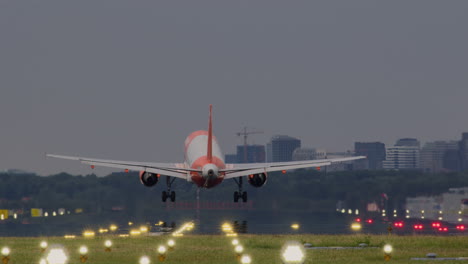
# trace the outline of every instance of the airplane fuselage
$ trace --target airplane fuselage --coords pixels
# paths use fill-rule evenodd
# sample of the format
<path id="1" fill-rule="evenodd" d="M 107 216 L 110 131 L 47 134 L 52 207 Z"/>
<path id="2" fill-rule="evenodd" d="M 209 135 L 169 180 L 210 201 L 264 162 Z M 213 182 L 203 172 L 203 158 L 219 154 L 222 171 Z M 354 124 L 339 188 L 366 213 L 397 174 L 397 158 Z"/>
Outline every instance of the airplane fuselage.
<path id="1" fill-rule="evenodd" d="M 222 152 L 216 139 L 213 135 L 211 159 L 207 154 L 208 142 L 208 131 L 199 130 L 192 133 L 185 139 L 185 165 L 189 168 L 202 171 L 201 173 L 197 172 L 190 172 L 190 178 L 198 187 L 209 188 L 213 187 L 221 183 L 224 178 L 224 173 L 218 171 L 226 168 Z"/>

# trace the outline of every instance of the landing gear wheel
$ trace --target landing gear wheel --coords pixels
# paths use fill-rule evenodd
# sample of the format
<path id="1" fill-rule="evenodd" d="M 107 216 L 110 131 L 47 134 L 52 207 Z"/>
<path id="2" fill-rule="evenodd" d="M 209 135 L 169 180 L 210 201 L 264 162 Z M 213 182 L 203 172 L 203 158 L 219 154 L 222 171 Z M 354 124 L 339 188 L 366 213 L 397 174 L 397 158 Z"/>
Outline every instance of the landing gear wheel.
<path id="1" fill-rule="evenodd" d="M 244 191 L 242 194 L 242 199 L 244 203 L 246 203 L 248 199 L 247 192 Z"/>
<path id="2" fill-rule="evenodd" d="M 166 202 L 166 201 L 168 197 L 167 193 L 165 192 L 167 191 L 163 191 L 162 194 L 162 201 L 165 202 Z"/>
<path id="3" fill-rule="evenodd" d="M 171 202 L 175 202 L 176 198 L 176 194 L 173 190 L 170 194 L 170 196 Z"/>
<path id="4" fill-rule="evenodd" d="M 234 202 L 237 203 L 239 199 L 239 192 L 235 191 L 234 194 Z"/>

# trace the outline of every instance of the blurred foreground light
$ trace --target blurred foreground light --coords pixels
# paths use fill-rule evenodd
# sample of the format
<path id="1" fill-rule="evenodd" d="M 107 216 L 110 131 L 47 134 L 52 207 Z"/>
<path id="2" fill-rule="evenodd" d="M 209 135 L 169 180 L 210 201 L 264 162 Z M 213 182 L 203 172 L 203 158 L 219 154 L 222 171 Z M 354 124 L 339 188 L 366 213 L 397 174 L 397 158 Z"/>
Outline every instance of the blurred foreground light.
<path id="1" fill-rule="evenodd" d="M 1 251 L 2 256 L 6 257 L 10 255 L 11 252 L 9 248 L 7 247 L 3 247 Z"/>
<path id="2" fill-rule="evenodd" d="M 112 225 L 111 224 L 109 228 L 112 232 L 117 230 L 117 226 L 113 224 Z"/>
<path id="3" fill-rule="evenodd" d="M 148 231 L 148 227 L 146 226 L 141 226 L 140 228 L 140 232 L 143 233 L 149 232 Z"/>
<path id="4" fill-rule="evenodd" d="M 283 263 L 288 264 L 301 264 L 305 262 L 305 255 L 306 257 L 304 246 L 300 243 L 296 241 L 289 241 L 282 247 L 281 252 L 281 259 Z"/>
<path id="5" fill-rule="evenodd" d="M 387 244 L 388 245 L 384 245 L 383 249 L 384 253 L 389 254 L 391 254 L 393 250 L 393 247 L 391 245 Z"/>
<path id="6" fill-rule="evenodd" d="M 235 246 L 239 245 L 239 240 L 237 239 L 233 239 L 232 241 L 232 245 Z"/>
<path id="7" fill-rule="evenodd" d="M 250 256 L 245 254 L 241 256 L 240 260 L 241 264 L 250 264 L 252 261 Z"/>
<path id="8" fill-rule="evenodd" d="M 172 236 L 175 237 L 182 237 L 183 235 L 183 233 L 173 233 Z"/>
<path id="9" fill-rule="evenodd" d="M 291 227 L 292 229 L 297 230 L 300 228 L 300 225 L 296 223 L 294 224 L 292 224 Z"/>
<path id="10" fill-rule="evenodd" d="M 90 237 L 94 237 L 95 236 L 95 232 L 90 230 L 86 230 L 83 232 L 83 236 L 85 237 L 89 237 L 88 238 Z"/>
<path id="11" fill-rule="evenodd" d="M 237 254 L 241 254 L 242 253 L 244 249 L 242 245 L 238 245 L 235 247 L 235 251 Z"/>
<path id="12" fill-rule="evenodd" d="M 356 223 L 352 223 L 351 228 L 353 231 L 357 231 L 361 230 L 362 227 L 360 223 L 354 222 Z"/>
<path id="13" fill-rule="evenodd" d="M 98 230 L 100 234 L 101 234 L 109 232 L 109 230 L 104 228 L 101 228 Z"/>
<path id="14" fill-rule="evenodd" d="M 48 264 L 64 264 L 68 263 L 68 257 L 66 252 L 63 246 L 59 245 L 51 245 L 53 246 L 49 247 L 48 253 L 46 255 L 46 260 Z"/>
<path id="15" fill-rule="evenodd" d="M 46 260 L 47 259 L 41 258 L 39 262 L 39 264 L 48 264 Z"/>
<path id="16" fill-rule="evenodd" d="M 128 224 L 130 226 L 134 225 L 133 224 L 133 222 L 129 221 Z"/>
<path id="17" fill-rule="evenodd" d="M 140 258 L 139 263 L 140 264 L 149 264 L 151 263 L 149 257 L 145 256 L 144 256 Z"/>

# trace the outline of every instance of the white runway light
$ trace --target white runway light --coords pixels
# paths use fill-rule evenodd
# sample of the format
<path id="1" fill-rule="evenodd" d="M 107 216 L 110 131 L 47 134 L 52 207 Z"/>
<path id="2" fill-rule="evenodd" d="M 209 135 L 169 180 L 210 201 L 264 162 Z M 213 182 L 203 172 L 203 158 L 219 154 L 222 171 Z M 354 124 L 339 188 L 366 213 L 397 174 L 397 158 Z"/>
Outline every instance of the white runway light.
<path id="1" fill-rule="evenodd" d="M 392 246 L 387 244 L 387 246 L 386 244 L 383 248 L 384 253 L 389 254 L 391 254 L 393 250 L 393 247 Z"/>
<path id="2" fill-rule="evenodd" d="M 305 256 L 306 258 L 305 250 L 304 246 L 300 243 L 296 241 L 289 241 L 282 247 L 281 254 L 281 259 L 283 263 L 288 264 L 301 264 L 305 262 Z"/>
<path id="3" fill-rule="evenodd" d="M 67 264 L 68 262 L 68 257 L 66 252 L 63 246 L 59 245 L 54 245 L 50 247 L 48 252 L 46 256 L 46 260 L 48 264 Z"/>
<path id="4" fill-rule="evenodd" d="M 140 258 L 139 263 L 140 264 L 149 264 L 151 263 L 149 257 L 145 256 L 144 256 Z"/>
<path id="5" fill-rule="evenodd" d="M 252 261 L 250 256 L 248 255 L 242 255 L 241 259 L 240 260 L 241 264 L 250 264 Z"/>
<path id="6" fill-rule="evenodd" d="M 6 256 L 5 257 L 9 256 L 11 251 L 10 250 L 8 247 L 3 247 L 1 251 L 2 256 Z"/>

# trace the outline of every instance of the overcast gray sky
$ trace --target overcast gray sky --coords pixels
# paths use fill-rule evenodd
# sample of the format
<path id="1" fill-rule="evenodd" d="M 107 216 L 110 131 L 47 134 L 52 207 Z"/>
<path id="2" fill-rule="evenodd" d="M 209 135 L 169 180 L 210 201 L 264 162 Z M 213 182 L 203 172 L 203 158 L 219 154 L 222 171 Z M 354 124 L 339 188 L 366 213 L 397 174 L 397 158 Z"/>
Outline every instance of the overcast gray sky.
<path id="1" fill-rule="evenodd" d="M 69 161 L 45 159 L 44 152 L 103 158 L 162 162 L 183 161 L 183 140 L 191 131 L 207 128 L 208 104 L 214 104 L 214 130 L 225 153 L 232 152 L 241 141 L 235 134 L 244 125 L 263 130 L 266 134 L 253 136 L 250 142 L 264 144 L 274 134 L 287 134 L 302 139 L 303 145 L 335 151 L 352 149 L 354 141 L 380 141 L 391 145 L 399 137 L 416 137 L 422 141 L 460 138 L 461 132 L 468 131 L 468 1 L 407 1 L 274 1 L 122 1 L 118 0 L 34 1 L 0 0 L 0 169 L 17 168 L 46 174 L 64 171 L 72 173 L 91 173 L 89 167 Z"/>

